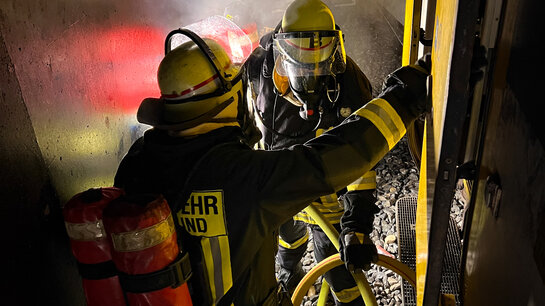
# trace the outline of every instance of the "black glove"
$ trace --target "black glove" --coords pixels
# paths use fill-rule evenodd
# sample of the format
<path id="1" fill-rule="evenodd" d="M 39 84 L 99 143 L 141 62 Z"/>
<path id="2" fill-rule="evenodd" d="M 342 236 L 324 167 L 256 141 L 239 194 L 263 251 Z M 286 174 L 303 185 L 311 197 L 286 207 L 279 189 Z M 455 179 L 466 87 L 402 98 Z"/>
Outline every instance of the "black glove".
<path id="1" fill-rule="evenodd" d="M 379 97 L 389 101 L 395 100 L 399 103 L 405 103 L 410 105 L 409 110 L 415 117 L 431 109 L 431 101 L 427 97 L 427 77 L 429 76 L 431 69 L 431 54 L 426 54 L 413 65 L 403 66 L 387 76 L 383 84 L 383 90 Z"/>
<path id="2" fill-rule="evenodd" d="M 370 262 L 376 262 L 378 258 L 376 247 L 371 240 L 368 235 L 372 231 L 373 227 L 374 215 L 379 212 L 379 208 L 375 205 L 376 199 L 373 194 L 374 190 L 366 190 L 362 191 L 351 191 L 344 195 L 343 203 L 344 205 L 344 213 L 341 219 L 341 232 L 339 238 L 340 252 L 341 260 L 343 260 L 347 269 L 352 272 L 357 272 L 363 270 L 370 270 Z"/>
<path id="3" fill-rule="evenodd" d="M 343 230 L 340 234 L 339 238 L 340 248 L 340 254 L 341 260 L 345 262 L 345 265 L 348 271 L 355 273 L 360 273 L 362 270 L 369 271 L 372 262 L 377 262 L 378 256 L 376 247 L 369 237 L 370 236 L 364 234 L 346 230 Z"/>

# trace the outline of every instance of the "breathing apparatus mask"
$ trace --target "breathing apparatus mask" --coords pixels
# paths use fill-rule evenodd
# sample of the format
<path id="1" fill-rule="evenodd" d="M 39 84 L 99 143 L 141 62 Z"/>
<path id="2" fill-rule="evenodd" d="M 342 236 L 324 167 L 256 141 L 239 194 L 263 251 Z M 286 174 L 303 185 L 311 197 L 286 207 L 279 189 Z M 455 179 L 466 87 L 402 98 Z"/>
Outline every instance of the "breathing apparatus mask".
<path id="1" fill-rule="evenodd" d="M 332 108 L 340 93 L 340 85 L 337 81 L 336 75 L 344 72 L 346 68 L 346 55 L 344 51 L 342 32 L 338 30 L 323 30 L 319 31 L 304 31 L 281 33 L 274 33 L 273 50 L 275 61 L 273 80 L 277 93 L 282 96 L 293 94 L 300 103 L 300 116 L 307 121 L 320 116 L 324 109 Z"/>

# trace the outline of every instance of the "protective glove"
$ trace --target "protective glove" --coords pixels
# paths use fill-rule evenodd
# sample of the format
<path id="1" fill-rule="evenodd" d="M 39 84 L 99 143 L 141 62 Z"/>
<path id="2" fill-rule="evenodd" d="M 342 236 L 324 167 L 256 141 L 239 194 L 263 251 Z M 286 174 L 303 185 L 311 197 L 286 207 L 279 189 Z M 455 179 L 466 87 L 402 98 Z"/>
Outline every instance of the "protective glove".
<path id="1" fill-rule="evenodd" d="M 403 103 L 409 105 L 409 111 L 414 118 L 423 113 L 431 110 L 431 101 L 427 97 L 427 78 L 430 74 L 431 68 L 431 54 L 426 54 L 413 65 L 409 65 L 399 68 L 387 76 L 383 84 L 383 92 L 378 96 L 390 102 L 394 100 L 399 103 Z"/>
<path id="2" fill-rule="evenodd" d="M 378 258 L 376 247 L 371 240 L 368 235 L 372 231 L 373 227 L 374 215 L 379 212 L 379 208 L 375 205 L 376 199 L 373 194 L 374 190 L 364 190 L 362 191 L 352 191 L 345 194 L 343 199 L 344 213 L 341 219 L 341 232 L 339 237 L 340 253 L 341 258 L 345 263 L 346 268 L 350 271 L 356 273 L 362 270 L 369 270 L 371 262 L 376 262 Z"/>
<path id="3" fill-rule="evenodd" d="M 361 273 L 362 270 L 369 271 L 372 262 L 377 262 L 378 256 L 376 247 L 369 237 L 370 236 L 364 234 L 346 230 L 343 230 L 339 236 L 340 250 L 340 255 L 341 259 L 345 264 L 347 270 L 353 273 Z"/>

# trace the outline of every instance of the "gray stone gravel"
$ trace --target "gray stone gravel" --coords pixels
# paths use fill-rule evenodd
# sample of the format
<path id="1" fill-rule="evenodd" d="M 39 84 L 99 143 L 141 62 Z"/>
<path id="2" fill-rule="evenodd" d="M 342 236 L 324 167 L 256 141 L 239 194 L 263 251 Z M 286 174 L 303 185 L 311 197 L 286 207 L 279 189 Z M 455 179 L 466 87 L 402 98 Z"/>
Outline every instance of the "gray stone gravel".
<path id="1" fill-rule="evenodd" d="M 408 196 L 417 196 L 418 190 L 418 170 L 409 153 L 406 136 L 377 164 L 375 170 L 377 174 L 377 205 L 382 210 L 375 216 L 374 229 L 370 236 L 375 243 L 398 259 L 398 250 L 396 226 L 396 200 Z M 377 300 L 378 305 L 403 305 L 401 293 L 401 277 L 391 271 L 373 264 L 368 272 L 367 277 Z M 463 218 L 464 200 L 459 189 L 452 206 L 451 214 L 460 229 L 463 225 Z M 307 272 L 316 264 L 312 254 L 313 248 L 313 243 L 309 243 L 308 248 L 303 260 L 303 269 Z M 310 294 L 304 298 L 303 305 L 307 306 L 316 305 L 321 283 L 321 276 L 316 282 L 314 288 L 315 294 Z"/>

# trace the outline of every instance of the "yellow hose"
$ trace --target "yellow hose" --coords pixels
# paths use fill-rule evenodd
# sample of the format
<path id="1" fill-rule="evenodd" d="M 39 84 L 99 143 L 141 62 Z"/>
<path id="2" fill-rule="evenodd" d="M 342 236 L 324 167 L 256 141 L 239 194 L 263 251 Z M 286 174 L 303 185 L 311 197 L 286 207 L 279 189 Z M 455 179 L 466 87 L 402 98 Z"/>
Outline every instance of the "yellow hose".
<path id="1" fill-rule="evenodd" d="M 338 240 L 339 234 L 332 224 L 327 221 L 322 213 L 313 205 L 308 205 L 304 210 L 320 227 L 327 236 L 331 241 L 337 250 L 339 250 L 339 244 Z"/>
<path id="2" fill-rule="evenodd" d="M 330 287 L 326 280 L 324 279 L 322 279 L 322 283 L 320 291 L 319 296 L 317 303 L 317 306 L 325 306 L 326 304 L 327 298 L 329 293 Z"/>
<path id="3" fill-rule="evenodd" d="M 337 231 L 332 224 L 328 222 L 320 211 L 313 205 L 308 205 L 304 210 L 321 228 L 333 244 L 338 252 L 339 248 L 339 243 L 338 241 L 339 235 Z M 364 301 L 365 305 L 369 306 L 373 306 L 377 305 L 377 303 L 373 293 L 365 276 L 363 273 L 354 273 L 350 272 L 354 278 L 361 295 Z M 308 288 L 303 292 L 303 294 L 307 292 Z M 295 303 L 294 303 L 294 305 L 300 305 Z M 309 285 L 313 284 L 314 281 Z"/>
<path id="4" fill-rule="evenodd" d="M 322 275 L 326 272 L 336 267 L 344 264 L 340 258 L 340 254 L 334 254 L 321 261 L 305 275 L 296 288 L 292 296 L 292 301 L 293 305 L 301 305 L 304 296 L 320 275 Z M 387 268 L 399 275 L 405 280 L 409 282 L 415 288 L 416 280 L 416 273 L 403 263 L 384 255 L 379 254 L 378 258 L 377 265 Z M 372 292 L 369 287 L 369 292 Z M 375 304 L 376 306 L 376 299 Z"/>
<path id="5" fill-rule="evenodd" d="M 292 303 L 295 305 L 300 305 L 304 296 L 319 276 L 336 267 L 344 264 L 340 258 L 340 254 L 337 253 L 321 261 L 305 275 L 296 288 L 292 296 Z M 414 287 L 416 286 L 416 273 L 407 266 L 399 261 L 384 255 L 379 254 L 376 264 L 384 267 L 400 275 L 403 279 L 407 281 Z M 338 233 L 331 223 L 328 222 L 320 211 L 311 204 L 304 211 L 313 218 L 332 242 L 338 251 L 339 250 Z M 366 306 L 378 305 L 364 273 L 352 273 Z M 325 287 L 323 285 L 320 293 L 319 302 L 326 300 L 322 295 Z"/>
<path id="6" fill-rule="evenodd" d="M 293 305 L 301 305 L 303 297 L 319 276 L 332 269 L 343 264 L 343 263 L 340 259 L 340 254 L 335 254 L 321 261 L 308 272 L 299 283 L 294 292 L 292 296 L 292 301 Z M 339 259 L 337 262 L 335 259 L 335 257 Z"/>

